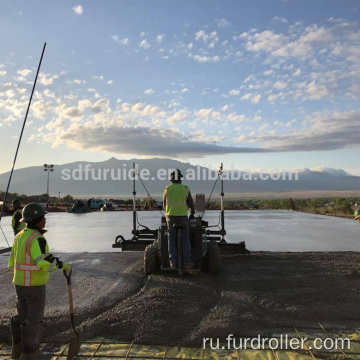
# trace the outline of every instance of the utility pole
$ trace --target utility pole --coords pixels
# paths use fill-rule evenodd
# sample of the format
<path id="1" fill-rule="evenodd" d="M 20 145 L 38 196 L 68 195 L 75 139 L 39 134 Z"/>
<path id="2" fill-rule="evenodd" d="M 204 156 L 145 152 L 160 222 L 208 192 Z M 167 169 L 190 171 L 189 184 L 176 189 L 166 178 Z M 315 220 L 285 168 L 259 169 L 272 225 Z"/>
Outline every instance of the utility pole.
<path id="1" fill-rule="evenodd" d="M 54 165 L 50 164 L 52 165 L 44 164 L 44 171 L 47 172 L 47 208 L 49 204 L 49 178 L 50 172 L 53 172 L 54 170 Z"/>

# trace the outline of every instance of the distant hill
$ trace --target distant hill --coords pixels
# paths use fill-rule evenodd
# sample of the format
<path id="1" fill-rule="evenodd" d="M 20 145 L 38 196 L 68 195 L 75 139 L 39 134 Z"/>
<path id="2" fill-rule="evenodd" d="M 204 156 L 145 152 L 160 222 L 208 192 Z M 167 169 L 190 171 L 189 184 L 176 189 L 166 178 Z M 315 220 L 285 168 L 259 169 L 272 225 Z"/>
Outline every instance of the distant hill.
<path id="1" fill-rule="evenodd" d="M 96 173 L 99 169 L 111 169 L 130 170 L 134 161 L 139 166 L 139 170 L 147 168 L 154 177 L 159 169 L 179 169 L 184 173 L 190 169 L 195 173 L 198 169 L 193 165 L 175 160 L 153 158 L 149 159 L 120 160 L 112 158 L 103 162 L 77 162 L 55 166 L 55 171 L 51 173 L 50 188 L 51 195 L 57 195 L 58 191 L 63 195 L 83 196 L 130 197 L 132 191 L 132 180 L 123 180 L 115 181 L 110 179 L 110 174 L 108 180 L 62 180 L 62 171 L 66 169 L 70 170 L 79 169 L 80 165 L 84 168 L 88 163 Z M 315 171 L 304 169 L 299 172 L 299 177 L 298 181 L 281 180 L 275 181 L 270 179 L 265 181 L 259 180 L 255 181 L 245 180 L 225 180 L 225 192 L 229 194 L 298 192 L 311 191 L 360 191 L 360 177 L 350 175 L 341 170 L 326 168 L 320 168 Z M 28 195 L 45 193 L 47 178 L 42 165 L 19 169 L 14 172 L 10 191 Z M 192 193 L 202 193 L 209 194 L 214 184 L 214 180 L 190 180 L 185 183 L 190 186 Z M 168 180 L 146 180 L 145 184 L 151 194 L 156 197 L 161 196 L 164 188 L 169 182 Z M 7 184 L 9 173 L 0 174 L 0 189 L 4 190 Z M 140 181 L 137 181 L 137 192 L 139 196 L 147 195 Z M 214 193 L 219 193 L 219 183 Z M 203 172 L 207 168 L 201 167 L 199 171 Z"/>

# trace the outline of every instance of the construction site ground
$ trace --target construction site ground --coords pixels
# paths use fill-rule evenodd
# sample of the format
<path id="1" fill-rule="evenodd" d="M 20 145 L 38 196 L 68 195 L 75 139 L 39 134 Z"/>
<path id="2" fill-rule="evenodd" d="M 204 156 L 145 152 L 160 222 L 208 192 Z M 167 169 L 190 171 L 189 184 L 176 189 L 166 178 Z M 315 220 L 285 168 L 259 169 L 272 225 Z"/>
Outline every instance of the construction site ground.
<path id="1" fill-rule="evenodd" d="M 178 348 L 171 347 L 172 351 L 164 350 L 173 345 L 195 346 L 197 350 L 202 346 L 203 338 L 219 339 L 224 343 L 229 334 L 239 337 L 274 336 L 281 334 L 302 334 L 318 335 L 351 334 L 354 338 L 353 359 L 360 353 L 360 276 L 357 269 L 360 263 L 360 253 L 354 252 L 269 253 L 257 252 L 250 255 L 222 256 L 222 272 L 217 276 L 207 273 L 177 275 L 176 273 L 162 272 L 149 276 L 143 274 L 143 253 L 93 253 L 57 254 L 61 259 L 73 264 L 73 289 L 77 327 L 81 330 L 83 340 L 93 346 L 87 358 L 101 359 L 101 354 L 94 356 L 95 352 L 110 344 L 123 344 L 126 348 L 118 358 L 148 358 L 140 355 L 130 356 L 138 344 L 150 346 L 159 345 L 164 353 L 154 358 L 214 358 L 203 352 L 194 356 L 175 356 Z M 51 273 L 51 279 L 47 287 L 47 300 L 44 342 L 54 344 L 66 344 L 72 336 L 69 319 L 66 281 L 61 271 Z M 11 283 L 12 274 L 6 270 L 8 256 L 0 254 L 0 344 L 9 343 L 9 324 L 11 316 L 15 314 L 15 291 Z M 328 354 L 316 354 L 321 358 L 335 355 L 333 352 Z M 7 348 L 4 344 L 0 353 L 5 357 Z M 269 350 L 269 358 L 275 354 Z"/>

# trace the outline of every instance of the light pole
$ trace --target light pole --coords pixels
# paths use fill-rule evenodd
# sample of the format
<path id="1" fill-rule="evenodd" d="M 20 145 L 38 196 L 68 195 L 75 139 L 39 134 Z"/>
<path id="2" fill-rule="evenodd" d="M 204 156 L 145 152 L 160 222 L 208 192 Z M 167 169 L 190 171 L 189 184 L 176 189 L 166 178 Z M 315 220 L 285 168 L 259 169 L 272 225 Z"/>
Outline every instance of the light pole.
<path id="1" fill-rule="evenodd" d="M 47 177 L 47 205 L 48 207 L 49 199 L 49 178 L 50 172 L 53 172 L 54 170 L 54 165 L 52 165 L 44 164 L 44 171 L 46 171 L 48 176 Z"/>

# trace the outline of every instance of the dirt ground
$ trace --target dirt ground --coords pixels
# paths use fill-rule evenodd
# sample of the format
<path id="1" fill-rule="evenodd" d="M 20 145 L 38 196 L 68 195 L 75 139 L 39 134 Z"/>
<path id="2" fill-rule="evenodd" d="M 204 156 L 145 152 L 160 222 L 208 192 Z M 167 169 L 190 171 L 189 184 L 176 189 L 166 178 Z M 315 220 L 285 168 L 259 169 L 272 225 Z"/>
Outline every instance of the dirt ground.
<path id="1" fill-rule="evenodd" d="M 119 341 L 134 341 L 144 343 L 201 344 L 204 337 L 224 338 L 229 334 L 236 336 L 251 336 L 263 331 L 274 333 L 280 331 L 293 331 L 293 326 L 305 328 L 318 328 L 317 320 L 327 329 L 349 329 L 360 326 L 360 276 L 352 271 L 360 264 L 360 253 L 349 252 L 315 253 L 265 253 L 260 252 L 249 255 L 237 255 L 222 257 L 222 273 L 216 276 L 206 273 L 195 275 L 186 274 L 181 277 L 174 273 L 160 273 L 145 277 L 142 271 L 142 253 L 91 253 L 58 255 L 74 265 L 73 286 L 77 325 L 82 331 L 84 340 L 102 336 Z M 70 338 L 66 282 L 60 270 L 52 274 L 47 290 L 46 326 L 44 340 L 60 342 Z M 0 342 L 9 341 L 9 321 L 15 310 L 15 294 L 11 281 L 11 273 L 5 272 L 7 256 L 0 255 Z"/>

